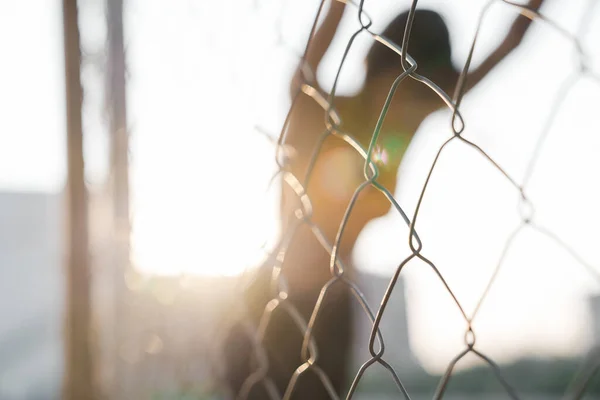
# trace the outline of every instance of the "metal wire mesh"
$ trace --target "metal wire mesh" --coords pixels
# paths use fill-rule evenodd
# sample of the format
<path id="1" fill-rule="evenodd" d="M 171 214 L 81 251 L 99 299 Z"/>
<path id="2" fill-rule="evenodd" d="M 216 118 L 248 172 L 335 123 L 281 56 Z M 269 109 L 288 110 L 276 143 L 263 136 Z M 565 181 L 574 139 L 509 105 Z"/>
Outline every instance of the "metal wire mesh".
<path id="1" fill-rule="evenodd" d="M 324 300 L 335 285 L 346 285 L 373 325 L 368 346 L 370 357 L 355 373 L 346 398 L 352 398 L 365 372 L 377 363 L 387 370 L 403 398 L 410 399 L 401 377 L 385 359 L 385 340 L 379 328 L 395 286 L 405 266 L 413 260 L 421 260 L 433 270 L 451 296 L 467 325 L 464 340 L 464 349 L 450 361 L 433 397 L 437 399 L 443 398 L 457 363 L 468 354 L 472 354 L 487 363 L 510 398 L 519 399 L 519 394 L 503 375 L 502 369 L 496 362 L 478 349 L 473 322 L 501 270 L 507 253 L 525 227 L 533 228 L 538 234 L 547 236 L 558 246 L 563 248 L 599 282 L 600 273 L 567 244 L 562 236 L 538 223 L 534 217 L 534 205 L 527 195 L 528 186 L 550 130 L 566 96 L 580 78 L 586 77 L 600 84 L 600 77 L 590 70 L 580 43 L 590 23 L 589 17 L 596 2 L 591 0 L 580 22 L 578 32 L 574 35 L 533 8 L 506 0 L 492 0 L 483 8 L 470 50 L 452 97 L 435 82 L 420 74 L 418 64 L 407 52 L 418 1 L 412 2 L 402 44 L 395 43 L 371 30 L 372 21 L 364 10 L 364 0 L 358 2 L 346 1 L 353 8 L 360 25 L 348 42 L 338 68 L 331 92 L 326 99 L 316 88 L 315 71 L 311 71 L 305 62 L 301 86 L 293 100 L 277 142 L 278 177 L 293 190 L 299 201 L 299 207 L 288 217 L 291 222 L 266 264 L 271 270 L 271 300 L 267 304 L 257 327 L 242 313 L 247 334 L 252 338 L 255 369 L 246 379 L 236 398 L 245 399 L 257 385 L 263 386 L 271 399 L 290 399 L 302 381 L 301 376 L 311 373 L 316 375 L 332 399 L 340 398 L 329 378 L 319 365 L 319 354 L 328 350 L 318 348 L 314 339 L 314 332 L 322 312 Z M 480 146 L 462 136 L 466 121 L 462 117 L 460 107 L 467 83 L 467 77 L 481 27 L 492 3 L 504 3 L 531 20 L 538 20 L 565 37 L 574 45 L 580 66 L 561 86 L 540 132 L 523 177 L 519 178 L 512 176 Z M 438 268 L 424 253 L 422 243 L 417 232 L 420 210 L 440 155 L 450 142 L 459 142 L 476 150 L 507 179 L 519 196 L 520 223 L 509 236 L 493 273 L 473 311 L 469 313 L 461 304 Z M 424 182 L 411 220 L 391 191 L 378 182 L 379 171 L 373 154 L 392 99 L 399 86 L 409 79 L 419 82 L 440 97 L 452 112 L 450 135 L 438 150 Z M 412 253 L 397 266 L 380 305 L 376 310 L 368 304 L 357 283 L 350 279 L 347 268 L 339 257 L 340 244 L 358 197 L 368 187 L 374 187 L 384 195 L 409 228 L 408 244 Z M 367 148 L 356 139 L 355 133 L 341 130 L 341 118 L 336 109 L 336 89 L 346 58 L 358 35 L 368 35 L 397 54 L 402 64 L 402 69 L 391 87 Z M 348 205 L 334 242 L 329 242 L 318 224 L 313 221 L 313 204 L 306 190 L 325 137 L 334 136 L 355 150 L 364 160 L 364 181 L 356 189 Z M 282 273 L 284 258 L 298 228 L 305 224 L 330 256 L 329 270 L 331 277 L 323 287 L 307 321 L 288 298 L 288 285 Z M 301 363 L 291 377 L 285 391 L 280 394 L 269 373 L 269 358 L 262 344 L 275 309 L 289 315 L 302 335 Z M 324 133 L 312 151 L 306 176 L 295 176 L 289 167 L 291 161 L 287 154 L 286 139 L 290 117 L 301 96 L 309 96 L 322 107 L 325 117 Z M 599 368 L 598 353 L 592 352 L 565 393 L 565 398 L 580 399 L 585 393 L 585 388 Z M 304 62 L 314 36 L 319 18 L 326 2 L 322 0 L 315 18 L 302 60 Z"/>

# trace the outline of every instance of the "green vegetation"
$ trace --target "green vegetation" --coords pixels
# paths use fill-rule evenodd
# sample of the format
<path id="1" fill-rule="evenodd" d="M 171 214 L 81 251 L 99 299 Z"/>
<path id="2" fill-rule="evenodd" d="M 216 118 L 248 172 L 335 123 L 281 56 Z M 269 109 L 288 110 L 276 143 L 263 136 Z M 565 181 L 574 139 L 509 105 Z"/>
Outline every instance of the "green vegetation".
<path id="1" fill-rule="evenodd" d="M 222 396 L 218 395 L 210 385 L 200 385 L 202 386 L 191 388 L 181 388 L 170 390 L 165 390 L 153 393 L 151 400 L 223 400 Z"/>
<path id="2" fill-rule="evenodd" d="M 521 359 L 511 364 L 501 365 L 502 375 L 511 386 L 519 393 L 533 393 L 553 395 L 563 394 L 581 366 L 580 361 L 573 359 Z M 448 385 L 447 392 L 470 394 L 481 393 L 495 393 L 504 391 L 503 387 L 490 366 L 486 364 L 466 370 L 453 372 Z M 375 375 L 369 374 L 363 377 L 358 389 L 362 393 L 392 393 L 397 391 L 391 376 L 384 372 L 379 372 Z M 400 377 L 410 393 L 433 393 L 441 380 L 442 376 L 434 376 L 423 373 L 409 377 Z M 591 380 L 586 393 L 600 395 L 600 377 L 596 376 Z"/>
<path id="3" fill-rule="evenodd" d="M 181 391 L 174 391 L 172 392 L 162 392 L 156 393 L 152 396 L 152 400 L 221 400 L 221 397 L 211 394 L 200 393 L 196 393 Z"/>

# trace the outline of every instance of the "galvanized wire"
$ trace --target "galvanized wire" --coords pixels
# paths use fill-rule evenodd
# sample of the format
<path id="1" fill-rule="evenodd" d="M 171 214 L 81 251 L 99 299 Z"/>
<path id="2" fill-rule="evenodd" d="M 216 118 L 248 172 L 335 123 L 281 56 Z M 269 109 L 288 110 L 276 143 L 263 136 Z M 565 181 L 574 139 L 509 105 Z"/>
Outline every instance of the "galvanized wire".
<path id="1" fill-rule="evenodd" d="M 367 369 L 377 363 L 387 369 L 402 398 L 411 399 L 397 371 L 384 359 L 385 341 L 380 329 L 380 324 L 398 280 L 405 266 L 416 259 L 421 260 L 433 270 L 454 302 L 466 323 L 465 348 L 450 361 L 433 397 L 438 400 L 444 396 L 456 364 L 468 354 L 473 354 L 489 365 L 510 398 L 519 399 L 519 395 L 503 374 L 498 364 L 478 349 L 473 323 L 501 270 L 507 255 L 517 238 L 526 227 L 550 239 L 555 245 L 564 249 L 600 283 L 600 270 L 585 260 L 567 241 L 563 236 L 546 228 L 534 219 L 534 205 L 527 195 L 528 184 L 534 176 L 536 164 L 550 130 L 567 94 L 581 77 L 590 77 L 596 82 L 600 82 L 599 77 L 589 69 L 580 41 L 586 32 L 595 2 L 591 0 L 582 17 L 578 32 L 574 35 L 533 8 L 506 0 L 490 0 L 482 10 L 467 59 L 461 73 L 453 96 L 448 95 L 438 84 L 418 73 L 418 64 L 407 52 L 418 1 L 413 0 L 401 45 L 397 44 L 371 30 L 372 20 L 364 10 L 364 1 L 336 0 L 346 3 L 354 8 L 360 26 L 349 39 L 339 64 L 331 92 L 327 95 L 321 93 L 316 82 L 316 73 L 304 62 L 314 37 L 318 21 L 326 2 L 322 0 L 314 20 L 302 59 L 302 82 L 292 99 L 292 103 L 276 144 L 276 161 L 279 167 L 276 177 L 281 177 L 284 184 L 292 189 L 298 200 L 298 207 L 289 217 L 290 224 L 267 263 L 271 269 L 271 300 L 267 304 L 257 327 L 245 320 L 254 348 L 254 370 L 247 378 L 236 398 L 241 400 L 247 398 L 256 385 L 264 385 L 270 399 L 290 399 L 302 381 L 301 377 L 308 373 L 316 374 L 331 399 L 339 398 L 328 376 L 319 365 L 319 353 L 328 349 L 318 349 L 313 335 L 326 298 L 334 286 L 345 285 L 373 325 L 368 345 L 370 357 L 356 372 L 345 399 L 351 399 Z M 538 20 L 570 41 L 574 47 L 580 66 L 561 86 L 539 134 L 524 175 L 520 179 L 510 174 L 480 146 L 462 136 L 466 122 L 459 111 L 467 85 L 467 78 L 479 33 L 492 4 L 500 1 L 531 20 Z M 423 246 L 417 231 L 417 222 L 430 180 L 436 168 L 439 157 L 452 141 L 462 143 L 480 153 L 514 188 L 519 197 L 519 213 L 521 221 L 508 237 L 494 271 L 475 307 L 470 313 L 463 307 L 436 264 L 422 252 Z M 373 159 L 373 153 L 392 99 L 399 86 L 409 78 L 426 86 L 440 98 L 452 112 L 450 135 L 439 148 L 423 184 L 411 219 L 391 192 L 378 182 L 379 170 Z M 382 193 L 409 228 L 408 242 L 411 253 L 396 268 L 379 307 L 375 310 L 367 302 L 358 285 L 350 279 L 347 268 L 339 257 L 340 244 L 359 195 L 368 187 L 373 187 Z M 336 109 L 336 92 L 343 67 L 356 38 L 361 34 L 369 36 L 398 54 L 402 69 L 390 89 L 367 148 L 363 147 L 353 133 L 341 130 L 342 120 Z M 364 180 L 355 190 L 340 224 L 334 242 L 329 243 L 321 228 L 313 220 L 313 205 L 307 190 L 317 159 L 326 137 L 336 137 L 350 145 L 364 160 Z M 308 322 L 289 299 L 288 283 L 282 274 L 282 270 L 287 251 L 301 225 L 306 225 L 330 256 L 330 279 L 323 285 Z M 264 336 L 275 309 L 286 313 L 294 322 L 303 339 L 300 364 L 291 377 L 284 393 L 279 393 L 268 373 L 269 360 L 263 347 Z M 309 96 L 324 110 L 325 126 L 322 134 L 312 151 L 305 176 L 297 177 L 288 168 L 293 161 L 286 146 L 286 137 L 291 115 L 301 96 Z M 586 386 L 595 374 L 600 364 L 597 352 L 593 352 L 573 381 L 566 398 L 580 399 L 584 394 Z"/>

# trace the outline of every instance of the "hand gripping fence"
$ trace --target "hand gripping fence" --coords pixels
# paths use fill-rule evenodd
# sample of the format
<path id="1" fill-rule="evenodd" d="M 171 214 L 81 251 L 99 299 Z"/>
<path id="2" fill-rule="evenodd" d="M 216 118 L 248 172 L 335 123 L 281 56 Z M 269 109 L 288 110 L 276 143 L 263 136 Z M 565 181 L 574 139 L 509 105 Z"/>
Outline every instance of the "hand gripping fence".
<path id="1" fill-rule="evenodd" d="M 571 34 L 556 23 L 533 9 L 509 0 L 491 0 L 483 8 L 466 61 L 459 78 L 453 98 L 444 92 L 436 83 L 418 73 L 418 65 L 407 51 L 418 0 L 412 2 L 401 46 L 371 31 L 372 20 L 363 9 L 365 1 L 335 0 L 347 3 L 355 9 L 360 27 L 349 39 L 337 70 L 331 93 L 326 99 L 315 88 L 315 71 L 310 71 L 305 60 L 316 30 L 317 22 L 325 4 L 322 0 L 314 20 L 302 58 L 303 72 L 302 83 L 295 95 L 277 141 L 276 161 L 279 168 L 272 181 L 279 176 L 293 190 L 299 201 L 299 207 L 288 217 L 291 223 L 267 261 L 272 267 L 270 290 L 273 299 L 267 303 L 257 328 L 246 320 L 244 325 L 248 335 L 253 339 L 254 370 L 246 379 L 236 399 L 245 400 L 256 385 L 263 385 L 271 400 L 290 399 L 304 374 L 311 372 L 317 376 L 332 400 L 339 398 L 329 378 L 319 365 L 319 351 L 313 336 L 325 298 L 333 285 L 346 285 L 372 323 L 368 347 L 371 358 L 364 363 L 355 374 L 345 399 L 352 399 L 366 370 L 377 363 L 387 370 L 403 398 L 411 399 L 401 379 L 392 366 L 384 360 L 385 342 L 379 327 L 388 303 L 403 268 L 414 259 L 420 259 L 432 269 L 451 296 L 467 324 L 464 338 L 465 348 L 451 360 L 437 387 L 433 399 L 442 399 L 455 367 L 462 358 L 471 353 L 487 363 L 510 398 L 521 399 L 516 391 L 504 377 L 501 369 L 496 362 L 478 350 L 472 324 L 493 284 L 513 243 L 525 227 L 529 227 L 564 249 L 600 283 L 600 271 L 586 261 L 558 235 L 534 220 L 534 204 L 527 197 L 527 186 L 535 171 L 535 166 L 554 121 L 568 93 L 581 78 L 588 78 L 600 87 L 600 77 L 590 70 L 580 43 L 589 25 L 595 1 L 590 0 L 576 34 Z M 467 75 L 483 21 L 493 3 L 503 2 L 531 20 L 537 19 L 568 39 L 575 48 L 580 67 L 564 81 L 557 93 L 520 182 L 508 173 L 479 146 L 461 136 L 466 124 L 460 112 L 460 105 L 464 95 Z M 436 265 L 422 253 L 422 243 L 417 232 L 417 218 L 431 177 L 441 154 L 451 141 L 458 141 L 475 149 L 505 177 L 519 194 L 519 210 L 521 221 L 508 237 L 494 271 L 473 311 L 469 315 L 464 309 Z M 439 148 L 424 182 L 411 220 L 391 193 L 377 181 L 378 169 L 373 159 L 373 152 L 392 99 L 399 85 L 406 79 L 412 79 L 426 86 L 440 97 L 451 111 L 451 135 Z M 408 244 L 412 253 L 399 264 L 392 277 L 378 309 L 374 311 L 367 303 L 357 284 L 350 280 L 343 263 L 338 257 L 339 245 L 359 194 L 369 186 L 378 189 L 400 215 L 409 228 Z M 356 38 L 359 34 L 366 34 L 398 54 L 403 70 L 392 84 L 367 148 L 363 147 L 350 132 L 340 130 L 341 119 L 335 108 L 337 84 L 347 56 Z M 350 145 L 364 160 L 364 181 L 355 190 L 339 227 L 334 243 L 329 243 L 319 226 L 311 220 L 313 203 L 306 191 L 323 142 L 330 134 Z M 322 288 L 309 320 L 305 320 L 288 298 L 288 285 L 281 273 L 286 252 L 301 224 L 308 226 L 318 241 L 330 255 L 330 267 L 331 278 Z M 301 355 L 302 362 L 291 377 L 284 393 L 279 393 L 272 379 L 267 375 L 269 361 L 262 343 L 273 313 L 277 308 L 287 313 L 303 336 Z M 285 147 L 287 129 L 291 114 L 302 92 L 309 96 L 323 108 L 326 128 L 312 152 L 305 176 L 297 177 L 289 171 Z M 565 394 L 564 399 L 581 399 L 587 386 L 600 368 L 600 352 L 592 351 L 572 380 Z"/>

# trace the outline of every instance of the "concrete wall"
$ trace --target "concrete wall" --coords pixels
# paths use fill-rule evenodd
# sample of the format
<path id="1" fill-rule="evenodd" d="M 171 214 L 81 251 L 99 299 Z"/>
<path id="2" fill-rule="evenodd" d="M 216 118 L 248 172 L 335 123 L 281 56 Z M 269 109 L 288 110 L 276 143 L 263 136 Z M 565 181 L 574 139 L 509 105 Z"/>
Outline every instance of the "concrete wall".
<path id="1" fill-rule="evenodd" d="M 0 399 L 6 400 L 37 399 L 52 399 L 57 397 L 62 377 L 62 313 L 63 309 L 61 219 L 61 204 L 59 196 L 45 193 L 14 193 L 0 192 Z"/>

